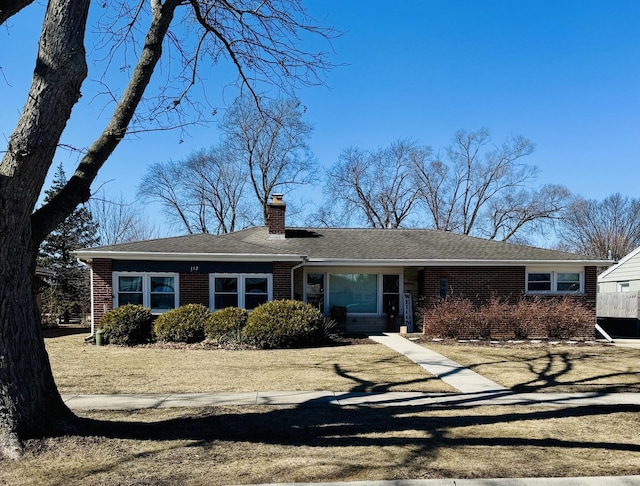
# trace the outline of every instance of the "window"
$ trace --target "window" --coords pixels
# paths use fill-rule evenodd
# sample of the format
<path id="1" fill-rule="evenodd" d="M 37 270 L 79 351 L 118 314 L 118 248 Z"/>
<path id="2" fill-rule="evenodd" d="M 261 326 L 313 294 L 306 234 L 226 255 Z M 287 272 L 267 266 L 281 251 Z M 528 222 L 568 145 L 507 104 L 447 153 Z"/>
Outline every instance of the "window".
<path id="1" fill-rule="evenodd" d="M 347 314 L 358 313 L 370 313 L 374 314 L 378 312 L 378 274 L 329 274 L 329 298 L 330 306 L 347 307 Z"/>
<path id="2" fill-rule="evenodd" d="M 238 307 L 250 310 L 272 299 L 272 276 L 268 274 L 211 274 L 212 284 L 211 283 L 213 309 L 221 309 L 227 307 Z"/>
<path id="3" fill-rule="evenodd" d="M 580 273 L 557 273 L 557 283 L 556 290 L 559 292 L 579 292 L 581 289 Z"/>
<path id="4" fill-rule="evenodd" d="M 383 289 L 383 312 L 389 316 L 393 315 L 394 316 L 398 315 L 400 307 L 400 279 L 399 275 L 382 275 Z"/>
<path id="5" fill-rule="evenodd" d="M 318 308 L 321 312 L 325 312 L 324 305 L 324 273 L 308 273 L 306 279 L 306 302 Z"/>
<path id="6" fill-rule="evenodd" d="M 440 298 L 445 299 L 447 296 L 449 287 L 447 278 L 443 277 L 439 279 L 439 294 Z"/>
<path id="7" fill-rule="evenodd" d="M 527 277 L 527 281 L 528 285 L 527 290 L 529 292 L 550 292 L 552 288 L 551 282 L 551 278 L 552 274 L 550 273 L 529 273 Z"/>
<path id="8" fill-rule="evenodd" d="M 322 269 L 315 267 L 311 273 L 306 273 L 304 281 L 305 287 L 304 291 L 305 301 L 319 307 L 321 311 L 327 313 L 336 308 L 346 308 L 347 315 L 401 315 L 403 304 L 401 299 L 403 282 L 402 271 L 398 269 L 367 269 L 368 273 L 360 273 L 358 267 L 346 268 L 334 268 L 329 267 Z"/>
<path id="9" fill-rule="evenodd" d="M 128 272 L 114 274 L 114 308 L 128 304 L 142 305 L 151 309 L 152 313 L 157 314 L 165 312 L 178 306 L 178 274 L 156 274 Z"/>
<path id="10" fill-rule="evenodd" d="M 583 272 L 539 271 L 527 271 L 527 285 L 526 289 L 527 293 L 556 293 L 560 294 L 573 293 L 579 293 L 583 292 Z"/>

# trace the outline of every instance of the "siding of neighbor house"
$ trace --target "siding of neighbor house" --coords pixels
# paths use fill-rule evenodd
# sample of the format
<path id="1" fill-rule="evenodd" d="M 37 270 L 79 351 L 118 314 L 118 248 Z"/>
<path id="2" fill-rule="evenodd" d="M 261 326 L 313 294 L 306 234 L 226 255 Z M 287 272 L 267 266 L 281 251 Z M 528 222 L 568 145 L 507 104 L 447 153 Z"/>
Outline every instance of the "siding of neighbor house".
<path id="1" fill-rule="evenodd" d="M 626 260 L 622 260 L 616 265 L 612 267 L 598 279 L 598 291 L 604 293 L 616 292 L 620 291 L 619 284 L 623 282 L 629 282 L 628 291 L 634 292 L 640 290 L 640 251 L 636 250 Z"/>

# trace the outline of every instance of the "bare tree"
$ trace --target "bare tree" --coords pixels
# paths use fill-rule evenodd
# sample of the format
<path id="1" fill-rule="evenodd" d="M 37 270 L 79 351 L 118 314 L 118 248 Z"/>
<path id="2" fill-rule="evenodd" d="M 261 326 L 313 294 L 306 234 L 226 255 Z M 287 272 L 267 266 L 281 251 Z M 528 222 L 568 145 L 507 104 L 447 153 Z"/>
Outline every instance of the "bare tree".
<path id="1" fill-rule="evenodd" d="M 138 194 L 147 201 L 160 202 L 165 213 L 179 227 L 189 234 L 200 233 L 227 233 L 235 230 L 238 223 L 245 221 L 242 205 L 243 190 L 246 183 L 246 171 L 234 161 L 229 160 L 224 151 L 214 147 L 208 150 L 203 149 L 192 153 L 183 160 L 152 164 L 138 187 Z"/>
<path id="2" fill-rule="evenodd" d="M 262 219 L 266 224 L 269 197 L 275 192 L 285 192 L 294 186 L 308 184 L 314 181 L 314 157 L 306 141 L 312 132 L 312 127 L 302 120 L 304 109 L 298 99 L 279 99 L 256 105 L 250 98 L 240 97 L 230 108 L 220 125 L 224 135 L 224 149 L 236 165 L 246 166 L 250 184 L 261 208 Z"/>
<path id="3" fill-rule="evenodd" d="M 430 154 L 431 148 L 421 147 L 409 140 L 398 140 L 387 147 L 372 151 L 365 151 L 355 147 L 347 148 L 341 152 L 338 162 L 327 171 L 327 191 L 334 205 L 340 205 L 341 215 L 349 220 L 348 216 L 359 218 L 372 228 L 397 228 L 403 225 L 411 214 L 417 199 L 417 189 L 412 178 L 412 164 L 416 161 L 422 161 Z M 328 220 L 325 213 L 321 219 Z"/>
<path id="4" fill-rule="evenodd" d="M 21 454 L 23 438 L 65 428 L 71 423 L 81 426 L 63 402 L 56 387 L 42 337 L 34 287 L 35 263 L 39 244 L 53 228 L 91 195 L 90 187 L 100 169 L 127 133 L 166 121 L 180 123 L 190 120 L 189 109 L 197 106 L 190 94 L 199 83 L 199 70 L 206 61 L 232 63 L 238 73 L 237 86 L 253 94 L 266 83 L 276 83 L 280 89 L 293 89 L 296 85 L 322 82 L 319 76 L 328 66 L 325 55 L 301 50 L 301 38 L 315 35 L 329 39 L 333 32 L 318 26 L 306 13 L 298 0 L 242 0 L 210 3 L 193 0 L 155 0 L 135 2 L 117 1 L 104 3 L 101 45 L 106 51 L 107 67 L 127 76 L 126 86 L 105 90 L 115 103 L 100 108 L 114 110 L 104 130 L 83 155 L 74 174 L 56 196 L 34 213 L 35 207 L 49 168 L 88 72 L 87 55 L 84 46 L 90 0 L 50 0 L 47 4 L 31 86 L 23 109 L 0 163 L 0 337 L 0 452 L 14 458 Z M 162 84 L 168 78 L 154 77 L 155 96 L 145 97 L 145 92 L 163 54 L 165 48 L 173 67 L 158 73 L 173 76 L 174 84 Z M 5 2 L 0 19 L 3 23 L 30 2 L 18 0 Z M 144 116 L 134 117 L 142 106 L 149 108 Z M 108 72 L 101 81 L 110 80 Z"/>
<path id="5" fill-rule="evenodd" d="M 564 214 L 562 227 L 559 233 L 563 248 L 594 257 L 619 259 L 629 253 L 640 245 L 640 200 L 623 196 L 619 193 L 615 193 L 601 201 L 579 198 L 574 201 Z"/>
<path id="6" fill-rule="evenodd" d="M 110 245 L 147 239 L 157 236 L 156 230 L 148 221 L 143 210 L 138 204 L 127 201 L 124 195 L 112 196 L 103 193 L 93 195 L 87 204 L 97 225 L 97 234 L 101 245 Z"/>
<path id="7" fill-rule="evenodd" d="M 139 187 L 138 193 L 147 200 L 160 202 L 166 214 L 189 233 L 227 233 L 235 230 L 239 224 L 251 224 L 257 219 L 266 222 L 267 207 L 270 195 L 276 191 L 284 191 L 292 186 L 306 184 L 313 180 L 313 157 L 306 141 L 312 129 L 303 120 L 299 101 L 294 99 L 270 101 L 260 101 L 257 105 L 252 98 L 239 98 L 228 111 L 221 124 L 223 137 L 219 145 L 208 150 L 200 150 L 189 155 L 185 160 L 156 163 L 150 166 Z M 256 199 L 248 197 L 245 190 L 248 182 Z"/>
<path id="8" fill-rule="evenodd" d="M 516 234 L 554 220 L 566 205 L 570 193 L 563 186 L 549 185 L 536 189 L 530 188 L 537 176 L 537 167 L 520 163 L 522 158 L 532 153 L 535 146 L 528 140 L 520 136 L 509 138 L 501 146 L 493 146 L 488 129 L 481 129 L 475 132 L 457 131 L 446 153 L 446 157 L 415 159 L 414 176 L 420 198 L 435 228 L 469 235 L 473 234 L 493 239 L 498 238 L 505 240 L 512 239 Z"/>
<path id="9" fill-rule="evenodd" d="M 523 189 L 505 194 L 491 200 L 487 204 L 487 215 L 490 223 L 487 227 L 486 238 L 515 241 L 523 243 L 527 242 L 522 230 L 525 229 L 527 234 L 533 232 L 544 234 L 547 228 L 560 220 L 563 212 L 567 207 L 571 198 L 570 190 L 561 185 L 547 184 L 537 189 Z"/>

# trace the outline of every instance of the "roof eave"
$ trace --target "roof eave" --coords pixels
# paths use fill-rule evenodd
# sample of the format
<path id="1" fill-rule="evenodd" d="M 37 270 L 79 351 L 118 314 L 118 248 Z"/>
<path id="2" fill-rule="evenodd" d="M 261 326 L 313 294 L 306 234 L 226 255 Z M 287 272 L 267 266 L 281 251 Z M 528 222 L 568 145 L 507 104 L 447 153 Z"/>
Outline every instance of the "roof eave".
<path id="1" fill-rule="evenodd" d="M 108 251 L 74 251 L 76 257 L 85 262 L 91 262 L 96 259 L 159 261 L 223 261 L 246 262 L 300 262 L 304 261 L 304 256 L 300 255 L 286 254 L 240 254 L 218 253 L 183 253 L 161 252 L 130 252 Z"/>
<path id="2" fill-rule="evenodd" d="M 602 266 L 609 265 L 613 262 L 606 260 L 534 260 L 530 259 L 524 260 L 483 260 L 461 259 L 356 259 L 315 258 L 311 257 L 307 260 L 306 264 L 310 266 L 377 266 L 381 267 L 388 266 L 492 266 L 564 265 L 589 266 Z"/>

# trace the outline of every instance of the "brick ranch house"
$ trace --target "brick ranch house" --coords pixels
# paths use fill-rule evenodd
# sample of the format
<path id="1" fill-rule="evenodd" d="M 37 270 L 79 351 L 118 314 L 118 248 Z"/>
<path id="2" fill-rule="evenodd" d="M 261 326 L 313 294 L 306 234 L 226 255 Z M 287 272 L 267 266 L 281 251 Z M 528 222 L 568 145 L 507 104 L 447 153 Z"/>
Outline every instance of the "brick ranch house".
<path id="1" fill-rule="evenodd" d="M 280 195 L 275 195 L 269 206 L 268 225 L 221 235 L 200 234 L 104 246 L 76 251 L 76 256 L 91 267 L 92 326 L 98 326 L 105 312 L 128 303 L 142 304 L 158 314 L 188 303 L 200 303 L 213 310 L 233 306 L 251 309 L 264 302 L 279 299 L 297 299 L 316 305 L 325 314 L 340 318 L 348 332 L 375 332 L 406 325 L 409 331 L 418 331 L 423 324 L 415 321 L 417 303 L 448 295 L 465 296 L 480 304 L 493 296 L 514 300 L 526 295 L 556 296 L 573 294 L 593 310 L 595 325 L 596 268 L 612 263 L 575 254 L 483 239 L 434 230 L 416 229 L 378 229 L 286 228 L 285 223 L 285 204 Z"/>

